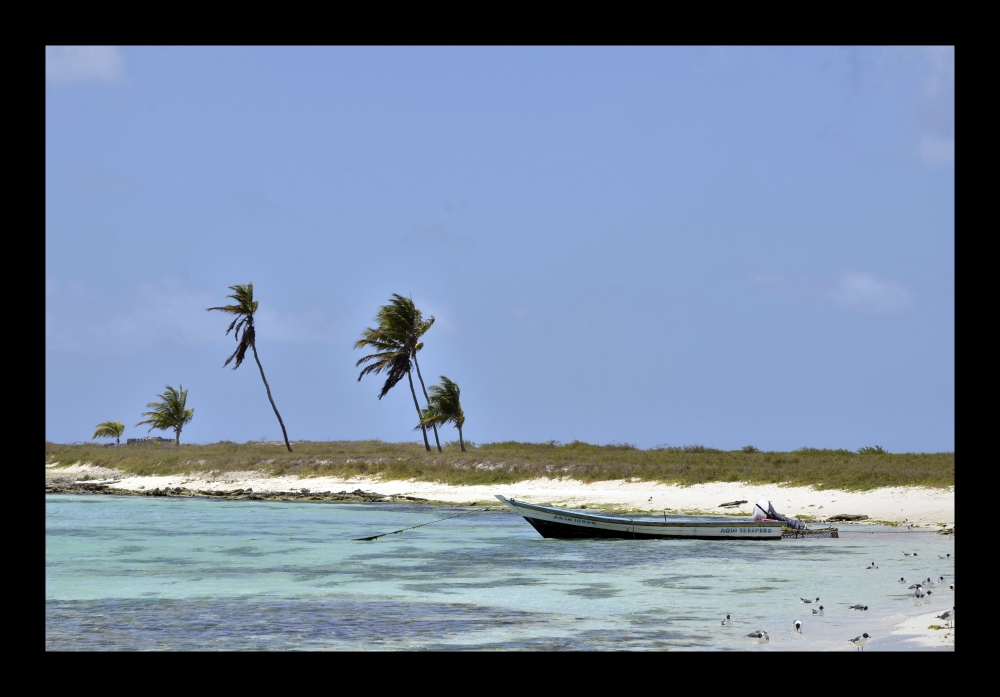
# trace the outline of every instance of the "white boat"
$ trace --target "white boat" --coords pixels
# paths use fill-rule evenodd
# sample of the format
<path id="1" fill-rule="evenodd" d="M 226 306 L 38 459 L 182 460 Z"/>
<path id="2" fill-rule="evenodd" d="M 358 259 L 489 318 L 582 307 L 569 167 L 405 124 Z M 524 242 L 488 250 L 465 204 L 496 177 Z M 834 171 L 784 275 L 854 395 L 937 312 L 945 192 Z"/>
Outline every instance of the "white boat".
<path id="1" fill-rule="evenodd" d="M 786 523 L 778 520 L 716 520 L 712 519 L 660 520 L 602 515 L 525 503 L 497 495 L 496 498 L 522 516 L 545 538 L 580 538 L 655 539 L 742 540 L 780 540 Z"/>

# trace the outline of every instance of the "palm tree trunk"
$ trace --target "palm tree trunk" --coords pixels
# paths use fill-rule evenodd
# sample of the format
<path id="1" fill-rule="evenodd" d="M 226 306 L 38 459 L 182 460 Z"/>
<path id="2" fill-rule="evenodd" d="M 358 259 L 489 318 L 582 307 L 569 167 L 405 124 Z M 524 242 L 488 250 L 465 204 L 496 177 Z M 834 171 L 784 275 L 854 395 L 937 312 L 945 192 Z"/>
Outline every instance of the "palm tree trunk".
<path id="1" fill-rule="evenodd" d="M 459 434 L 461 451 L 466 453 L 462 432 L 462 428 L 459 424 L 458 428 L 457 426 Z"/>
<path id="2" fill-rule="evenodd" d="M 292 453 L 292 449 L 290 445 L 284 423 L 275 404 L 259 358 L 256 350 L 255 343 L 250 344 L 254 354 L 255 360 L 259 368 L 262 379 L 265 385 L 268 397 L 281 427 L 284 438 L 288 451 Z"/>
<path id="3" fill-rule="evenodd" d="M 416 352 L 414 350 L 413 355 L 414 363 L 417 369 L 418 375 L 426 401 L 429 407 L 429 398 L 419 367 L 416 356 Z M 432 426 L 438 451 L 442 452 L 437 429 L 436 424 L 432 424 Z"/>
<path id="4" fill-rule="evenodd" d="M 411 371 L 407 370 L 407 374 L 415 407 L 418 414 L 418 422 L 420 419 L 421 414 L 412 379 Z M 426 451 L 430 452 L 432 448 L 430 448 L 425 426 L 421 422 L 421 427 L 423 435 Z"/>
<path id="5" fill-rule="evenodd" d="M 181 431 L 181 427 L 177 427 L 176 429 L 175 427 L 175 446 L 179 446 L 179 439 Z"/>

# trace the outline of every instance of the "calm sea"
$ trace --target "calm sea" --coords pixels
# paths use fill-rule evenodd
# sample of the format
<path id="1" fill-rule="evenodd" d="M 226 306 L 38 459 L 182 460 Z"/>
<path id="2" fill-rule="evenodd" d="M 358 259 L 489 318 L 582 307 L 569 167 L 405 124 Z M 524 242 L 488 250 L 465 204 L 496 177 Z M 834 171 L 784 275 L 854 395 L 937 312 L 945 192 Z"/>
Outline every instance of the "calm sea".
<path id="1" fill-rule="evenodd" d="M 955 550 L 953 537 L 888 528 L 847 526 L 839 539 L 765 542 L 545 540 L 517 515 L 501 512 L 475 513 L 368 543 L 350 540 L 444 517 L 464 509 L 421 505 L 248 502 L 174 498 L 50 495 L 46 497 L 46 647 L 50 650 L 312 650 L 479 649 L 609 650 L 686 649 L 761 650 L 854 649 L 847 640 L 866 631 L 875 638 L 865 650 L 902 650 L 916 647 L 888 634 L 904 617 L 949 609 L 953 604 L 954 562 L 937 559 Z M 898 579 L 916 580 L 944 575 L 947 583 L 933 589 L 931 604 L 918 605 Z M 816 618 L 799 598 L 819 596 L 826 614 Z M 743 635 L 758 628 L 769 631 L 771 643 L 760 647 Z M 795 618 L 805 623 L 801 635 L 791 632 Z M 847 609 L 856 602 L 870 606 L 866 613 Z M 727 612 L 735 626 L 720 625 Z"/>

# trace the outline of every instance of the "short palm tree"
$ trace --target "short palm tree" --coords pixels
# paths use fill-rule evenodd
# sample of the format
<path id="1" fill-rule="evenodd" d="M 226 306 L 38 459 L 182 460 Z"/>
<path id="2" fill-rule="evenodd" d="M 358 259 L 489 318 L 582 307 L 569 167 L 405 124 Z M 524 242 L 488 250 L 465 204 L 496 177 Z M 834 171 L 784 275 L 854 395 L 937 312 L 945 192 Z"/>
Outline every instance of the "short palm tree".
<path id="1" fill-rule="evenodd" d="M 465 419 L 465 415 L 460 402 L 460 390 L 457 384 L 442 375 L 441 380 L 441 385 L 432 385 L 430 389 L 429 407 L 421 412 L 421 425 L 425 426 L 436 425 L 454 424 L 458 431 L 461 451 L 466 453 L 462 430 Z"/>
<path id="2" fill-rule="evenodd" d="M 107 421 L 99 423 L 92 438 L 94 439 L 107 437 L 116 439 L 116 444 L 120 445 L 120 436 L 124 433 L 125 427 L 121 422 L 117 421 Z"/>
<path id="3" fill-rule="evenodd" d="M 253 286 L 252 282 L 245 285 L 240 284 L 229 287 L 234 293 L 226 297 L 234 300 L 237 304 L 208 308 L 208 311 L 216 310 L 225 312 L 236 316 L 227 329 L 226 335 L 235 330 L 235 338 L 238 344 L 236 350 L 226 359 L 223 368 L 235 359 L 233 370 L 237 369 L 244 360 L 247 349 L 251 349 L 261 374 L 270 403 L 279 422 L 288 452 L 292 451 L 283 420 L 275 404 L 258 355 L 255 343 L 255 336 L 254 315 L 258 308 L 258 301 L 253 299 Z"/>
<path id="4" fill-rule="evenodd" d="M 362 333 L 362 337 L 355 344 L 355 348 L 374 348 L 377 352 L 363 357 L 356 362 L 356 367 L 368 363 L 359 376 L 358 380 L 370 373 L 377 374 L 386 373 L 387 377 L 379 396 L 379 400 L 406 375 L 408 379 L 418 418 L 421 412 L 412 381 L 411 369 L 415 367 L 426 399 L 429 399 L 420 371 L 416 353 L 423 348 L 423 343 L 418 340 L 434 323 L 434 317 L 425 320 L 410 298 L 393 294 L 388 304 L 379 308 L 375 319 L 377 324 L 376 328 L 366 328 Z M 430 450 L 426 429 L 421 426 L 426 450 Z M 434 431 L 437 448 L 441 451 L 436 425 Z"/>
<path id="5" fill-rule="evenodd" d="M 188 392 L 181 386 L 177 389 L 167 385 L 164 393 L 157 396 L 163 401 L 146 404 L 152 410 L 141 414 L 148 418 L 136 424 L 138 426 L 150 424 L 149 432 L 155 429 L 175 431 L 175 444 L 179 445 L 179 439 L 183 427 L 192 420 L 194 410 L 186 408 L 186 403 Z"/>

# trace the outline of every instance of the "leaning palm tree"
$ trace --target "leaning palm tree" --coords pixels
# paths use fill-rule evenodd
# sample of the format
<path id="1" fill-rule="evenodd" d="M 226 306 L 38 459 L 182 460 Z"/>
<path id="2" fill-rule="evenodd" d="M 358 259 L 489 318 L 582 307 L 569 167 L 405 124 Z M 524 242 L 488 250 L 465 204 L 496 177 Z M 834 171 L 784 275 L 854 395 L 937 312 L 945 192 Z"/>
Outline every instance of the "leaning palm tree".
<path id="1" fill-rule="evenodd" d="M 149 432 L 154 429 L 167 430 L 173 429 L 175 433 L 175 444 L 179 446 L 179 440 L 182 429 L 193 417 L 194 409 L 186 409 L 187 392 L 181 385 L 177 390 L 168 385 L 164 393 L 157 396 L 163 401 L 146 404 L 152 410 L 141 414 L 148 418 L 136 424 L 138 426 L 150 424 Z"/>
<path id="2" fill-rule="evenodd" d="M 460 401 L 460 390 L 457 384 L 442 375 L 441 380 L 441 385 L 432 385 L 430 389 L 429 407 L 421 412 L 421 426 L 436 425 L 443 425 L 450 422 L 454 424 L 458 431 L 461 451 L 466 452 L 462 431 L 465 417 Z"/>
<path id="3" fill-rule="evenodd" d="M 430 399 L 420 371 L 419 364 L 417 360 L 417 353 L 425 346 L 422 341 L 416 344 L 412 353 L 412 357 L 425 398 L 429 405 Z M 420 336 L 434 323 L 435 319 L 433 316 L 428 320 L 417 325 L 419 333 L 416 336 Z M 432 424 L 436 445 L 439 452 L 442 452 L 436 424 Z"/>
<path id="4" fill-rule="evenodd" d="M 411 370 L 415 366 L 426 399 L 429 399 L 420 372 L 416 354 L 424 345 L 418 340 L 434 323 L 434 317 L 424 320 L 421 312 L 415 306 L 412 300 L 394 293 L 388 304 L 379 308 L 376 317 L 377 328 L 366 328 L 362 333 L 362 337 L 355 344 L 355 348 L 374 348 L 377 352 L 363 357 L 356 362 L 356 367 L 368 363 L 359 376 L 358 380 L 370 373 L 375 374 L 386 373 L 387 377 L 380 394 L 379 400 L 406 375 L 408 379 L 418 418 L 421 411 L 414 388 Z M 422 428 L 426 451 L 430 449 L 426 428 Z M 434 431 L 437 448 L 441 451 L 440 443 L 435 425 Z"/>
<path id="5" fill-rule="evenodd" d="M 253 300 L 253 287 L 252 282 L 245 285 L 238 284 L 230 287 L 234 294 L 227 296 L 237 302 L 233 305 L 207 308 L 208 311 L 219 310 L 236 316 L 228 328 L 226 335 L 235 329 L 235 338 L 238 344 L 236 350 L 226 359 L 223 368 L 235 359 L 233 370 L 237 369 L 244 360 L 247 349 L 251 348 L 267 392 L 268 398 L 281 427 L 287 449 L 292 451 L 283 420 L 275 404 L 258 355 L 255 343 L 255 336 L 254 315 L 258 308 L 258 301 Z"/>
<path id="6" fill-rule="evenodd" d="M 120 436 L 124 433 L 125 427 L 121 422 L 117 421 L 107 421 L 99 423 L 92 438 L 94 439 L 106 437 L 116 439 L 116 444 L 120 446 Z"/>

